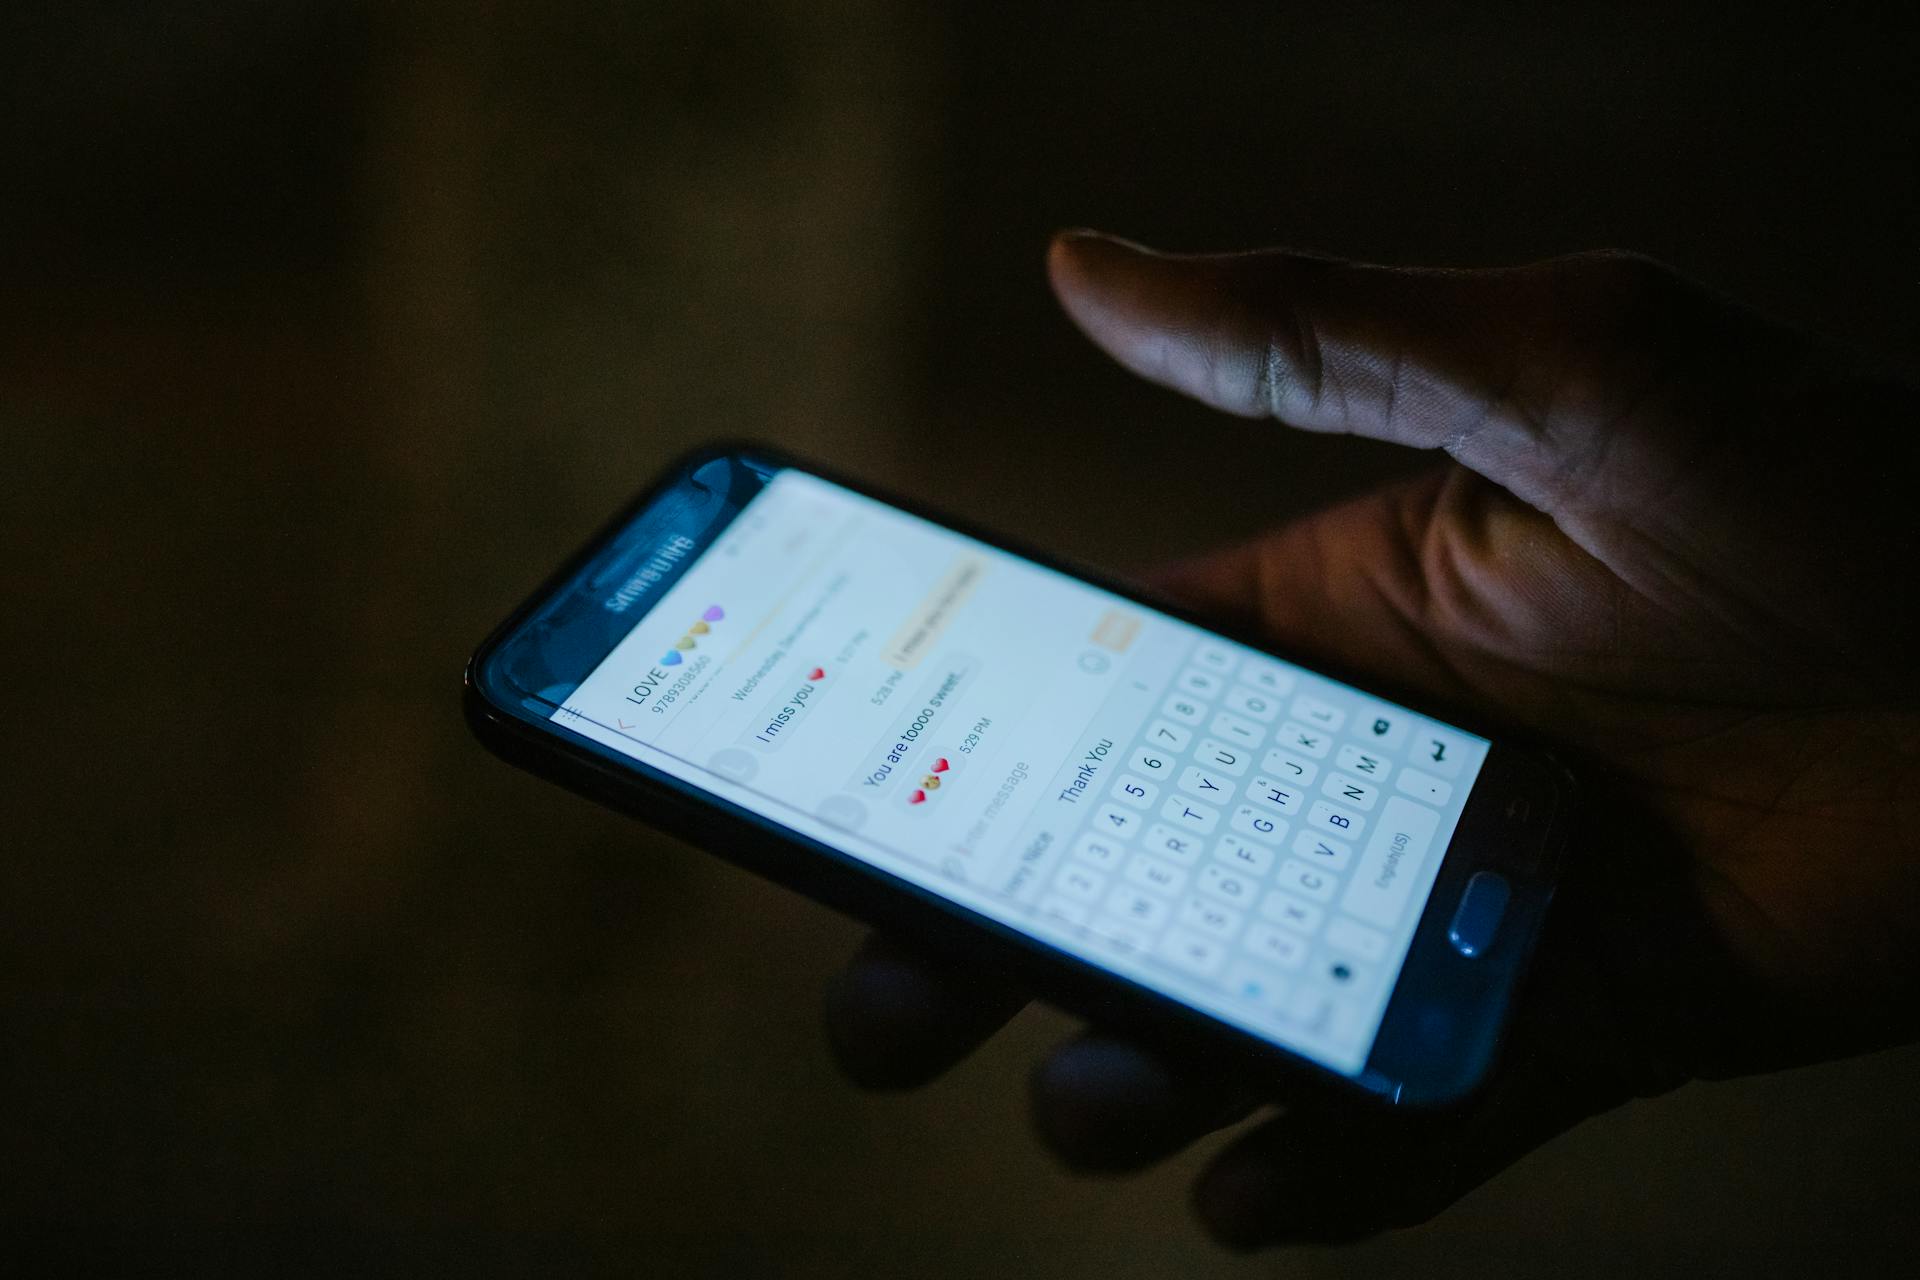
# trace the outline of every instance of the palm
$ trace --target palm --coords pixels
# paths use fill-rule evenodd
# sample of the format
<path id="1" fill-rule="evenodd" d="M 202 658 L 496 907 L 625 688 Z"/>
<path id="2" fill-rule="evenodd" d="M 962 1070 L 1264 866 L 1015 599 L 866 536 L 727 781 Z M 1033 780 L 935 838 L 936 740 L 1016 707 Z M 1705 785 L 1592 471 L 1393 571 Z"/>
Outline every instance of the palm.
<path id="1" fill-rule="evenodd" d="M 1772 657 L 1722 625 L 1718 601 L 1675 612 L 1653 605 L 1551 519 L 1471 471 L 1450 466 L 1348 503 L 1177 572 L 1168 584 L 1205 608 L 1239 614 L 1283 646 L 1353 663 L 1355 637 L 1367 638 L 1356 661 L 1382 680 L 1560 743 L 1597 771 L 1595 806 L 1619 810 L 1607 840 L 1634 848 L 1588 848 L 1603 916 L 1560 931 L 1553 945 L 1582 947 L 1607 981 L 1654 984 L 1672 1019 L 1653 1018 L 1652 1031 L 1687 1026 L 1702 1042 L 1660 1048 L 1696 1073 L 1754 1067 L 1751 1044 L 1716 1042 L 1672 976 L 1675 949 L 1724 948 L 1725 978 L 1751 977 L 1759 991 L 1800 1001 L 1849 1001 L 1867 1021 L 1898 991 L 1860 976 L 1910 971 L 1898 904 L 1915 900 L 1911 866 L 1897 854 L 1901 824 L 1916 816 L 1896 770 L 1886 769 L 1891 713 L 1834 704 L 1834 691 L 1768 675 Z M 1650 954 L 1643 938 L 1623 953 L 1618 935 L 1638 936 L 1651 912 L 1688 918 Z M 1618 1024 L 1586 1023 L 1579 1040 L 1604 1039 L 1619 1053 Z M 1803 1050 L 1775 1036 L 1767 1048 L 1791 1059 Z M 1623 1081 L 1637 1090 L 1664 1082 L 1665 1075 Z"/>

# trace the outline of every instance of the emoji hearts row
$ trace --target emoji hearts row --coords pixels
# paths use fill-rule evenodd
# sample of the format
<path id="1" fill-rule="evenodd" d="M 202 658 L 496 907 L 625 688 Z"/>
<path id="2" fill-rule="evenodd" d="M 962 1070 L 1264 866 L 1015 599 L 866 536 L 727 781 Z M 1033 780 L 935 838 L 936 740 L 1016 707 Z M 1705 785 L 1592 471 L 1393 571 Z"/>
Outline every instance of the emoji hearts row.
<path id="1" fill-rule="evenodd" d="M 928 766 L 929 772 L 921 781 L 920 785 L 908 794 L 907 803 L 911 805 L 920 805 L 927 801 L 930 793 L 938 790 L 942 783 L 942 777 L 951 767 L 946 757 L 938 757 Z"/>
<path id="2" fill-rule="evenodd" d="M 684 660 L 682 654 L 697 648 L 697 637 L 709 634 L 712 624 L 725 619 L 725 610 L 717 604 L 707 607 L 675 645 L 661 658 L 661 666 L 677 666 Z"/>

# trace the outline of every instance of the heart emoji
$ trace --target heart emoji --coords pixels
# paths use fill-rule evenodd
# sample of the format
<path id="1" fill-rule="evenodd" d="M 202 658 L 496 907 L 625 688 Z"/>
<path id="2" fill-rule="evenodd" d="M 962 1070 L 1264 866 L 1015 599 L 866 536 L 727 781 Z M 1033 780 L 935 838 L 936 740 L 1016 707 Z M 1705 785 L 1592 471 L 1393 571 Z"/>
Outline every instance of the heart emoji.
<path id="1" fill-rule="evenodd" d="M 819 667 L 815 667 L 808 673 L 808 680 L 815 682 L 823 681 L 825 673 L 823 669 Z"/>
<path id="2" fill-rule="evenodd" d="M 927 798 L 925 790 L 916 789 L 907 796 L 908 804 L 917 805 L 925 802 Z"/>
<path id="3" fill-rule="evenodd" d="M 681 664 L 683 660 L 679 650 L 669 650 L 660 661 L 661 666 L 672 666 Z"/>
<path id="4" fill-rule="evenodd" d="M 690 651 L 696 647 L 696 641 L 690 636 L 683 636 L 675 647 L 682 651 Z"/>
<path id="5" fill-rule="evenodd" d="M 710 630 L 709 625 L 703 621 L 696 621 L 689 629 L 690 634 L 697 635 L 706 635 Z"/>
<path id="6" fill-rule="evenodd" d="M 943 757 L 935 759 L 930 766 L 930 770 L 935 774 L 943 773 L 948 770 L 950 766 L 948 760 Z"/>
<path id="7" fill-rule="evenodd" d="M 940 780 L 936 775 L 930 774 L 923 779 L 923 787 L 928 790 L 936 790 L 940 785 Z"/>
<path id="8" fill-rule="evenodd" d="M 706 608 L 702 614 L 702 620 L 711 623 L 721 621 L 725 616 L 725 612 L 721 606 L 713 605 Z"/>

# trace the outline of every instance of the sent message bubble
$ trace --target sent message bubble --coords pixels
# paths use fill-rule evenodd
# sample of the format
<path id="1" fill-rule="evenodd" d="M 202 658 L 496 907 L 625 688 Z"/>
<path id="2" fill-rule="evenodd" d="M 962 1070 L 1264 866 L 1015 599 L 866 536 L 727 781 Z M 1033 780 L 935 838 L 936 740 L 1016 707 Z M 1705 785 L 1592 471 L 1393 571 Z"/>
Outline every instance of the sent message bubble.
<path id="1" fill-rule="evenodd" d="M 936 643 L 951 621 L 969 597 L 986 570 L 986 561 L 977 555 L 966 553 L 960 555 L 892 636 L 882 654 L 883 660 L 902 671 L 915 666 Z"/>

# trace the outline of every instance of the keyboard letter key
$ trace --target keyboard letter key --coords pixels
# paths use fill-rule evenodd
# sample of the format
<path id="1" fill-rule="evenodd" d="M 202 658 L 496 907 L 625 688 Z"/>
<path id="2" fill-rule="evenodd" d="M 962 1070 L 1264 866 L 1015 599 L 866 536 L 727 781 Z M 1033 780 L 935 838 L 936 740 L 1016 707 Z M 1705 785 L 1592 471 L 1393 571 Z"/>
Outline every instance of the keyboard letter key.
<path id="1" fill-rule="evenodd" d="M 1262 763 L 1264 773 L 1301 787 L 1311 786 L 1317 776 L 1320 767 L 1312 761 L 1281 748 L 1274 748 L 1265 754 Z"/>
<path id="2" fill-rule="evenodd" d="M 1218 821 L 1218 811 L 1196 801 L 1191 801 L 1182 796 L 1173 796 L 1161 809 L 1161 816 L 1174 825 L 1202 835 L 1212 832 Z"/>
<path id="3" fill-rule="evenodd" d="M 1338 808 L 1324 801 L 1316 801 L 1308 811 L 1308 824 L 1337 836 L 1350 838 L 1358 835 L 1364 827 L 1366 820 L 1358 814 Z"/>
<path id="4" fill-rule="evenodd" d="M 1286 814 L 1297 813 L 1301 807 L 1301 796 L 1299 791 L 1291 782 L 1258 774 L 1250 782 L 1247 793 L 1248 798 L 1258 804 Z"/>
<path id="5" fill-rule="evenodd" d="M 1304 962 L 1308 948 L 1299 935 L 1264 923 L 1256 923 L 1249 928 L 1243 945 L 1248 953 L 1262 962 L 1285 968 L 1297 968 Z"/>
<path id="6" fill-rule="evenodd" d="M 1196 836 L 1180 831 L 1161 823 L 1154 823 L 1145 831 L 1143 843 L 1149 851 L 1171 859 L 1183 866 L 1188 866 L 1198 859 L 1202 846 L 1201 840 Z"/>
<path id="7" fill-rule="evenodd" d="M 1344 774 L 1335 773 L 1329 775 L 1322 788 L 1323 794 L 1336 803 L 1350 806 L 1366 811 L 1372 810 L 1378 801 L 1379 791 L 1377 784 Z"/>
<path id="8" fill-rule="evenodd" d="M 1392 767 L 1385 753 L 1379 750 L 1346 743 L 1340 747 L 1337 757 L 1337 766 L 1350 773 L 1376 783 L 1384 782 Z"/>
<path id="9" fill-rule="evenodd" d="M 1264 723 L 1270 723 L 1277 718 L 1281 710 L 1278 698 L 1240 685 L 1229 692 L 1223 704 L 1230 710 Z"/>
<path id="10" fill-rule="evenodd" d="M 1333 742 L 1327 733 L 1291 721 L 1281 726 L 1278 741 L 1280 748 L 1291 753 L 1319 759 L 1327 755 Z"/>
<path id="11" fill-rule="evenodd" d="M 1285 838 L 1288 824 L 1270 811 L 1243 804 L 1236 809 L 1230 821 L 1230 828 L 1235 832 L 1256 841 L 1276 844 Z"/>
<path id="12" fill-rule="evenodd" d="M 1216 940 L 1182 930 L 1176 929 L 1169 932 L 1158 948 L 1160 954 L 1177 966 L 1202 975 L 1209 975 L 1221 967 L 1225 958 L 1225 948 Z"/>
<path id="13" fill-rule="evenodd" d="M 1196 750 L 1196 757 L 1201 767 L 1237 777 L 1244 773 L 1248 767 L 1250 754 L 1247 748 L 1209 738 L 1201 741 Z"/>

